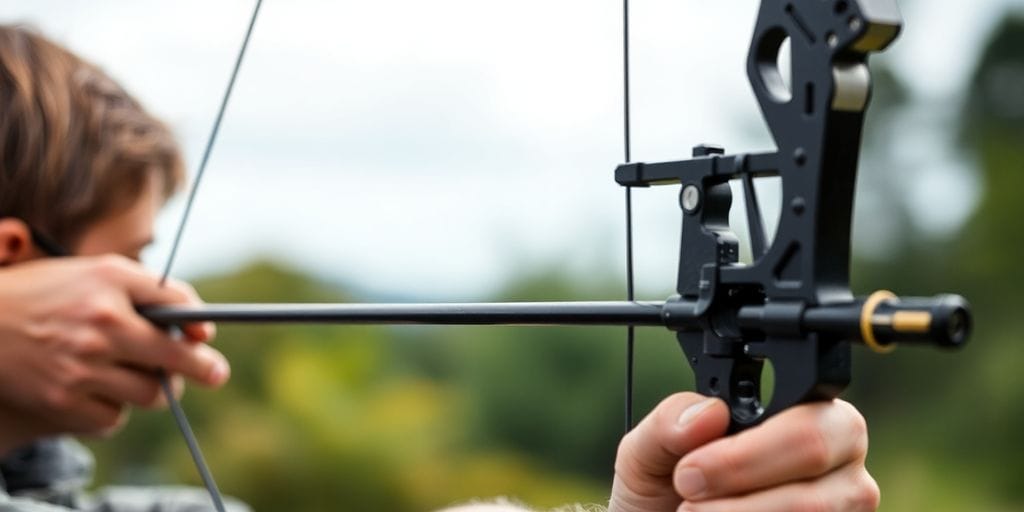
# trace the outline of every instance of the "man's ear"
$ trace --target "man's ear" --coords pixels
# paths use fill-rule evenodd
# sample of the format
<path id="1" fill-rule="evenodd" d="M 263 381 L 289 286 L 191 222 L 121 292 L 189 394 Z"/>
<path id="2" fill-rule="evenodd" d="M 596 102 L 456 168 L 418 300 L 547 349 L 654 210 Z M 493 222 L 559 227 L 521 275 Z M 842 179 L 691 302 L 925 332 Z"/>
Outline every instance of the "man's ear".
<path id="1" fill-rule="evenodd" d="M 0 266 L 5 266 L 23 262 L 33 259 L 38 256 L 32 240 L 30 229 L 24 221 L 16 218 L 6 217 L 8 218 L 0 218 Z"/>

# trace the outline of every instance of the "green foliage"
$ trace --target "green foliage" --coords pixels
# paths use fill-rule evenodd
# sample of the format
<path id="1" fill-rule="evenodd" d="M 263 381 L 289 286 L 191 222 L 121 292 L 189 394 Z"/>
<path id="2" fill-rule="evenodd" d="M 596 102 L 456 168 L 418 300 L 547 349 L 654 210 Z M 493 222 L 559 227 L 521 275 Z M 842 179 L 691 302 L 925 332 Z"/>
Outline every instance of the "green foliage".
<path id="1" fill-rule="evenodd" d="M 1024 253 L 1024 204 L 1018 196 L 1024 185 L 1024 89 L 1020 88 L 1024 74 L 1024 19 L 1009 17 L 995 29 L 980 57 L 964 109 L 961 139 L 984 185 L 981 203 L 963 230 L 946 242 L 910 236 L 890 260 L 858 267 L 859 281 L 924 295 L 954 289 L 970 299 L 975 313 L 975 330 L 971 347 L 956 355 L 910 350 L 890 358 L 862 357 L 856 361 L 856 377 L 850 396 L 867 415 L 873 434 L 870 467 L 883 486 L 883 510 L 1019 510 L 1024 504 L 1024 494 L 1019 477 L 1024 471 L 1019 435 L 1024 429 L 1024 389 L 1019 385 L 1024 359 L 1024 327 L 1019 320 L 1020 292 L 1024 285 L 1024 273 L 1019 269 Z"/>
<path id="2" fill-rule="evenodd" d="M 963 114 L 964 119 L 962 137 L 969 149 L 976 149 L 979 143 L 991 135 L 999 133 L 1019 142 L 1024 135 L 1024 97 L 1021 93 L 1021 83 L 1024 79 L 1024 59 L 1021 55 L 1021 49 L 1024 45 L 1024 13 L 1009 16 L 992 32 L 982 56 L 978 61 L 971 80 L 970 90 Z"/>

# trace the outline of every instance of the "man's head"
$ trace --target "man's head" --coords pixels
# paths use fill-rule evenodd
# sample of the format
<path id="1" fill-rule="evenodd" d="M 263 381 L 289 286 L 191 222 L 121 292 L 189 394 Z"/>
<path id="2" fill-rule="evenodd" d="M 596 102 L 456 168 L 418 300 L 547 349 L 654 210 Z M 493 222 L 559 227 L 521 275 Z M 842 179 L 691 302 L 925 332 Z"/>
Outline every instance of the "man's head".
<path id="1" fill-rule="evenodd" d="M 157 210 L 183 182 L 183 164 L 178 146 L 167 127 L 143 109 L 141 105 L 103 71 L 34 32 L 21 27 L 0 25 L 0 264 L 9 264 L 40 255 L 30 231 L 34 230 L 76 254 L 115 252 L 134 257 L 151 239 L 152 222 Z"/>

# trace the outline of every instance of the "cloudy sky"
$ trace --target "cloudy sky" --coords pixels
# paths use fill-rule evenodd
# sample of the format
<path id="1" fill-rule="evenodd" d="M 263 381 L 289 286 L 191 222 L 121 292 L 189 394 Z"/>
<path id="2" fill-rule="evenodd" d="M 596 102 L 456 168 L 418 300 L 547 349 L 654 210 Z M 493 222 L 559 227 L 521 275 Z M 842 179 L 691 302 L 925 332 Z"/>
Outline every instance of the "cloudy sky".
<path id="1" fill-rule="evenodd" d="M 557 263 L 582 276 L 621 276 L 623 246 L 622 193 L 611 177 L 622 157 L 621 4 L 617 1 L 571 0 L 376 0 L 372 1 L 266 0 L 183 244 L 175 274 L 187 277 L 228 270 L 257 256 L 270 256 L 382 297 L 467 299 L 479 297 L 534 264 Z M 27 22 L 104 67 L 175 128 L 195 169 L 253 5 L 249 0 L 106 1 L 0 0 L 0 20 Z M 757 1 L 633 0 L 634 159 L 652 161 L 684 158 L 696 142 L 717 142 L 734 152 L 771 149 L 743 72 Z M 1008 8 L 1024 8 L 1024 0 L 920 0 L 902 2 L 907 27 L 887 59 L 925 102 L 954 111 L 973 58 L 992 23 Z M 674 189 L 636 193 L 638 289 L 660 295 L 674 280 L 679 213 Z M 922 196 L 960 202 L 943 217 L 921 214 L 937 230 L 952 228 L 969 210 L 970 201 L 955 194 L 964 188 L 963 173 L 946 165 L 946 176 Z M 162 267 L 181 203 L 171 204 L 160 221 L 159 242 L 146 256 L 149 266 Z M 908 161 L 934 162 L 933 136 L 909 147 Z"/>

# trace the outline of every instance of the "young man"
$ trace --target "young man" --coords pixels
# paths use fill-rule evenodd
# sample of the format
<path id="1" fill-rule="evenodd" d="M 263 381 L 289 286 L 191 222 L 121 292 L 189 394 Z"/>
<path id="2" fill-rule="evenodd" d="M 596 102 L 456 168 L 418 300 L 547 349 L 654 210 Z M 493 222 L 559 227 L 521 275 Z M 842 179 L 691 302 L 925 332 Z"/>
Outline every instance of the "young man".
<path id="1" fill-rule="evenodd" d="M 9 456 L 0 468 L 9 493 L 35 496 L 38 500 L 14 500 L 0 492 L 0 510 L 199 510 L 208 502 L 199 494 L 169 496 L 157 490 L 137 491 L 126 497 L 110 493 L 102 503 L 82 498 L 91 467 L 78 446 L 47 437 L 58 434 L 110 435 L 123 423 L 126 406 L 161 406 L 159 387 L 152 370 L 159 367 L 207 386 L 222 386 L 230 373 L 224 357 L 203 343 L 213 336 L 211 325 L 186 325 L 187 343 L 177 343 L 135 313 L 136 304 L 190 304 L 199 301 L 190 288 L 177 282 L 163 288 L 133 261 L 151 238 L 155 213 L 182 181 L 181 155 L 168 130 L 100 70 L 29 30 L 0 26 L 0 373 L 0 453 Z M 879 491 L 863 466 L 868 442 L 862 417 L 849 405 L 838 401 L 796 407 L 745 433 L 725 438 L 729 414 L 722 402 L 685 392 L 665 399 L 620 445 L 610 507 L 615 512 L 676 510 L 707 511 L 875 510 Z M 483 510 L 510 505 L 474 505 L 467 508 Z M 53 508 L 42 502 L 56 503 L 68 508 Z"/>
<path id="2" fill-rule="evenodd" d="M 90 454 L 69 439 L 47 437 L 59 434 L 108 435 L 123 425 L 128 406 L 155 407 L 163 404 L 155 369 L 160 368 L 207 386 L 221 386 L 230 376 L 225 358 L 204 343 L 213 336 L 212 326 L 199 324 L 184 327 L 186 342 L 174 342 L 169 335 L 138 316 L 133 309 L 138 304 L 186 304 L 199 302 L 191 288 L 179 283 L 158 287 L 158 279 L 133 262 L 151 239 L 155 213 L 183 181 L 182 159 L 171 133 L 103 72 L 36 34 L 16 27 L 0 27 L 0 270 L 0 446 L 0 470 L 7 492 L 76 508 L 122 509 L 146 505 L 145 510 L 172 510 L 158 505 L 167 501 L 209 503 L 202 494 L 153 492 L 144 501 L 136 494 L 112 493 L 101 502 L 87 502 L 82 492 L 92 473 Z M 35 510 L 32 502 L 17 500 L 3 510 Z"/>

